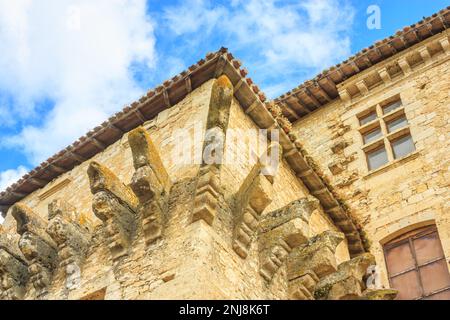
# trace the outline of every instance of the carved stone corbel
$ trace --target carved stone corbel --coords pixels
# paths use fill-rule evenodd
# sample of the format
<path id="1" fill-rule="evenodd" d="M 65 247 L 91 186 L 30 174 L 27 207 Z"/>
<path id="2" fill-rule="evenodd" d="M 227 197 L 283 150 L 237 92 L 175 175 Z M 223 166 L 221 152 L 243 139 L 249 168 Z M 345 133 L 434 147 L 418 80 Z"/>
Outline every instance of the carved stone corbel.
<path id="1" fill-rule="evenodd" d="M 88 169 L 88 174 L 90 181 L 91 191 L 93 195 L 93 210 L 95 214 L 105 225 L 106 234 L 109 238 L 109 246 L 113 260 L 120 258 L 127 253 L 127 250 L 136 235 L 137 229 L 137 215 L 139 203 L 138 199 L 131 189 L 119 180 L 110 170 L 96 162 L 92 162 Z"/>
<path id="2" fill-rule="evenodd" d="M 244 259 L 248 256 L 248 252 L 254 236 L 258 228 L 262 212 L 269 206 L 272 201 L 273 188 L 274 178 L 277 172 L 278 167 L 269 166 L 269 160 L 274 155 L 279 160 L 282 152 L 281 147 L 277 142 L 271 143 L 265 156 L 261 157 L 252 169 L 246 178 L 235 196 L 237 207 L 237 213 L 235 222 L 235 226 L 233 238 L 233 248 L 238 255 Z M 288 248 L 281 242 L 275 249 L 274 261 L 277 255 L 283 256 Z"/>
<path id="3" fill-rule="evenodd" d="M 47 228 L 47 232 L 58 245 L 58 254 L 60 262 L 60 267 L 64 268 L 67 277 L 69 274 L 68 269 L 76 267 L 80 270 L 88 253 L 91 237 L 89 229 L 86 225 L 80 225 L 84 222 L 80 220 L 75 208 L 68 203 L 61 199 L 57 199 L 50 203 L 48 207 L 48 216 L 49 222 Z"/>
<path id="4" fill-rule="evenodd" d="M 365 253 L 355 258 L 345 262 L 339 265 L 337 272 L 331 274 L 321 279 L 315 289 L 315 296 L 318 299 L 333 300 L 360 299 L 365 288 L 365 284 L 363 278 L 365 275 L 368 267 L 375 264 L 375 259 L 373 255 L 369 253 Z"/>
<path id="5" fill-rule="evenodd" d="M 25 258 L 21 252 L 18 246 L 19 237 L 16 235 L 7 234 L 0 225 L 0 300 L 19 300 L 24 298 L 26 287 L 29 277 L 28 270 L 28 266 Z"/>
<path id="6" fill-rule="evenodd" d="M 335 255 L 337 246 L 346 238 L 341 232 L 326 231 L 309 239 L 307 243 L 293 249 L 288 258 L 287 263 L 287 271 L 289 291 L 291 299 L 313 299 L 315 288 L 320 279 L 336 271 L 337 269 L 337 264 Z"/>
<path id="7" fill-rule="evenodd" d="M 151 244 L 162 236 L 164 220 L 164 213 L 171 185 L 170 179 L 159 154 L 148 133 L 142 126 L 129 133 L 128 139 L 132 151 L 135 170 L 132 180 L 131 187 L 139 199 L 139 211 L 141 215 L 144 234 L 147 244 Z"/>
<path id="8" fill-rule="evenodd" d="M 309 197 L 292 202 L 283 208 L 267 214 L 260 223 L 259 245 L 261 266 L 260 273 L 267 281 L 271 281 L 274 275 L 285 261 L 289 253 L 295 248 L 307 242 L 309 237 L 309 220 L 314 211 L 319 209 L 320 205 L 319 201 L 313 197 Z"/>
<path id="9" fill-rule="evenodd" d="M 47 222 L 41 218 L 28 207 L 21 203 L 13 205 L 11 212 L 17 223 L 17 233 L 21 235 L 18 246 L 29 264 L 28 270 L 30 275 L 30 280 L 36 290 L 36 295 L 39 297 L 46 293 L 49 286 L 52 280 L 53 274 L 58 264 L 57 245 L 46 231 L 47 226 Z"/>
<path id="10" fill-rule="evenodd" d="M 233 85 L 226 75 L 221 75 L 214 83 L 212 87 L 211 96 L 207 118 L 205 138 L 202 150 L 202 163 L 199 170 L 193 208 L 192 222 L 203 220 L 211 226 L 215 217 L 219 199 L 220 189 L 220 168 L 223 162 L 224 157 L 226 133 L 228 127 L 230 114 L 231 105 L 233 97 Z"/>

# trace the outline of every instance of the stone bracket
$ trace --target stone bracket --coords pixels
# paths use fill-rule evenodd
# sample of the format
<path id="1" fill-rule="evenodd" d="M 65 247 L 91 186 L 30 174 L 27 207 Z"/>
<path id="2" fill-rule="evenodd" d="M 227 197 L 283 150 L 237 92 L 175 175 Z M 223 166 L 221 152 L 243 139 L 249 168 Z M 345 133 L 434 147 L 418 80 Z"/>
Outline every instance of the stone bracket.
<path id="1" fill-rule="evenodd" d="M 132 151 L 135 170 L 131 184 L 132 189 L 139 199 L 139 213 L 142 219 L 142 225 L 145 239 L 147 244 L 151 244 L 162 237 L 164 225 L 164 214 L 170 189 L 172 184 L 159 154 L 148 133 L 142 126 L 129 133 L 128 140 Z"/>
<path id="2" fill-rule="evenodd" d="M 211 226 L 214 221 L 218 205 L 220 190 L 220 169 L 223 162 L 225 149 L 226 132 L 228 127 L 232 100 L 234 91 L 233 86 L 229 78 L 225 75 L 221 75 L 214 83 L 211 90 L 211 95 L 206 124 L 206 128 L 204 142 L 202 149 L 202 163 L 200 167 L 197 179 L 197 184 L 194 199 L 194 204 L 192 218 L 192 222 L 202 220 Z"/>
<path id="3" fill-rule="evenodd" d="M 36 291 L 38 297 L 46 293 L 48 287 L 52 280 L 53 274 L 58 264 L 58 260 L 57 245 L 46 231 L 47 226 L 47 222 L 41 218 L 28 207 L 21 203 L 17 203 L 12 208 L 12 215 L 15 219 L 17 223 L 17 232 L 21 235 L 18 245 L 25 258 L 29 264 L 28 270 L 30 275 L 30 280 Z"/>
<path id="4" fill-rule="evenodd" d="M 271 281 L 274 275 L 282 265 L 291 251 L 295 248 L 307 242 L 309 237 L 309 220 L 314 211 L 320 208 L 319 201 L 313 197 L 309 197 L 292 202 L 283 208 L 267 214 L 260 223 L 259 245 L 260 255 L 260 273 L 266 281 Z"/>
<path id="5" fill-rule="evenodd" d="M 109 169 L 93 161 L 88 168 L 88 175 L 90 180 L 91 190 L 93 196 L 93 210 L 96 216 L 104 222 L 106 234 L 109 238 L 109 247 L 112 255 L 112 259 L 115 260 L 125 255 L 137 233 L 137 215 L 139 204 L 138 199 L 130 187 L 121 182 Z"/>
<path id="6" fill-rule="evenodd" d="M 317 299 L 338 300 L 359 299 L 361 298 L 366 287 L 363 279 L 369 266 L 375 265 L 375 259 L 373 255 L 369 253 L 366 253 L 343 263 L 339 265 L 337 271 L 322 278 L 317 285 L 315 289 L 315 296 Z"/>
<path id="7" fill-rule="evenodd" d="M 300 277 L 305 274 L 313 272 L 319 279 L 331 274 L 337 270 L 337 264 L 335 254 L 337 246 L 346 238 L 342 233 L 333 231 L 326 231 L 309 239 L 307 243 L 296 248 L 294 248 L 288 258 L 287 267 L 288 281 L 291 281 Z"/>
<path id="8" fill-rule="evenodd" d="M 64 268 L 67 277 L 69 275 L 68 270 L 75 264 L 80 271 L 88 252 L 91 241 L 91 235 L 87 225 L 87 221 L 78 215 L 78 214 L 73 206 L 61 199 L 57 199 L 49 204 L 48 209 L 49 222 L 47 228 L 47 232 L 58 245 L 58 254 L 60 262 L 60 267 Z"/>
<path id="9" fill-rule="evenodd" d="M 0 225 L 0 300 L 18 300 L 23 299 L 26 290 L 26 286 L 29 279 L 28 266 L 25 258 L 18 247 L 18 243 L 19 237 L 16 235 L 6 234 Z"/>

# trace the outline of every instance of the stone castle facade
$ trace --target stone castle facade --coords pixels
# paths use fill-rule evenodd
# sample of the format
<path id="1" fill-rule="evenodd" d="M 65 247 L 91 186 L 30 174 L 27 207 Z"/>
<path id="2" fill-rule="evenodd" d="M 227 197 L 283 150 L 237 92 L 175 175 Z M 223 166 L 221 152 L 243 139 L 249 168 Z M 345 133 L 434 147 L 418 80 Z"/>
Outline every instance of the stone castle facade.
<path id="1" fill-rule="evenodd" d="M 450 42 L 450 12 L 448 8 L 379 42 L 273 101 L 268 101 L 241 65 L 225 48 L 213 53 L 141 98 L 35 169 L 0 195 L 0 207 L 6 219 L 0 230 L 0 299 L 395 299 L 450 299 L 450 255 L 449 168 Z M 180 140 L 184 155 L 213 151 L 208 159 L 190 162 L 180 161 Z M 229 158 L 232 148 L 234 152 L 233 161 L 221 161 Z"/>

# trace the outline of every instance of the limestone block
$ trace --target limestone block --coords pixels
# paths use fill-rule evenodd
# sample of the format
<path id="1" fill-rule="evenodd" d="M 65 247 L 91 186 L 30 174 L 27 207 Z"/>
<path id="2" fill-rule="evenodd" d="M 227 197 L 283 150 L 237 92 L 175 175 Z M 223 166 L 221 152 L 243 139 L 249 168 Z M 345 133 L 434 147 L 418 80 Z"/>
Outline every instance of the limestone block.
<path id="1" fill-rule="evenodd" d="M 157 178 L 157 177 L 153 170 L 149 166 L 145 166 L 137 169 L 134 174 L 132 179 L 131 186 L 132 189 L 139 199 L 139 202 L 142 204 L 146 203 L 160 197 L 164 191 L 164 188 Z"/>
<path id="2" fill-rule="evenodd" d="M 202 219 L 211 226 L 215 218 L 218 203 L 218 199 L 221 192 L 220 183 L 220 168 L 223 161 L 226 133 L 228 127 L 232 100 L 233 100 L 234 88 L 227 76 L 223 75 L 213 82 L 206 124 L 206 130 L 202 152 L 203 157 L 197 179 L 197 183 L 194 201 L 194 205 L 192 217 L 192 223 Z"/>
<path id="3" fill-rule="evenodd" d="M 206 128 L 209 129 L 216 127 L 220 128 L 224 133 L 228 127 L 230 112 L 231 103 L 233 98 L 234 91 L 233 86 L 231 82 L 226 75 L 222 75 L 215 81 L 212 87 Z"/>
<path id="4" fill-rule="evenodd" d="M 236 220 L 233 245 L 234 250 L 244 259 L 247 257 L 249 247 L 259 224 L 260 217 L 265 208 L 270 204 L 272 200 L 271 196 L 273 191 L 273 185 L 264 175 L 257 175 L 252 181 L 247 190 L 239 190 L 243 193 L 236 196 L 239 202 L 239 213 Z"/>
<path id="5" fill-rule="evenodd" d="M 63 200 L 57 199 L 49 204 L 49 222 L 47 228 L 47 232 L 58 245 L 58 253 L 60 260 L 60 266 L 64 268 L 69 264 L 75 264 L 80 267 L 85 259 L 89 249 L 91 237 L 88 227 L 80 225 L 80 223 L 75 208 Z"/>
<path id="6" fill-rule="evenodd" d="M 288 283 L 289 292 L 289 296 L 291 300 L 315 300 L 314 294 L 316 285 L 319 281 L 319 279 L 313 271 L 309 270 L 297 278 L 289 280 Z M 303 294 L 299 294 L 299 290 L 301 293 Z"/>
<path id="7" fill-rule="evenodd" d="M 310 291 L 305 287 L 303 285 L 300 281 L 294 280 L 289 285 L 289 299 L 292 300 L 314 300 L 314 298 Z"/>
<path id="8" fill-rule="evenodd" d="M 124 184 L 108 169 L 94 162 L 89 166 L 88 173 L 90 180 L 92 193 L 94 194 L 92 207 L 95 214 L 99 219 L 103 221 L 106 227 L 106 234 L 109 238 L 109 247 L 112 254 L 113 260 L 125 255 L 131 243 L 136 235 L 137 227 L 137 213 L 139 209 L 139 201 L 132 189 Z"/>
<path id="9" fill-rule="evenodd" d="M 397 297 L 398 293 L 398 291 L 393 289 L 379 289 L 377 290 L 366 290 L 363 294 L 363 295 L 362 299 L 367 300 L 393 300 Z"/>
<path id="10" fill-rule="evenodd" d="M 164 210 L 171 187 L 171 182 L 168 174 L 159 154 L 148 133 L 142 126 L 130 132 L 128 139 L 132 150 L 135 172 L 132 178 L 131 187 L 139 200 L 139 213 L 142 219 L 142 223 L 145 239 L 147 244 L 151 244 L 162 236 L 164 219 Z"/>
<path id="11" fill-rule="evenodd" d="M 288 267 L 288 280 L 294 279 L 305 273 L 309 270 L 312 270 L 320 278 L 335 272 L 337 269 L 335 254 L 337 246 L 344 240 L 344 236 L 342 233 L 331 231 L 325 231 L 325 232 L 310 239 L 306 244 L 294 249 L 289 257 L 287 265 Z"/>
<path id="12" fill-rule="evenodd" d="M 149 167 L 159 182 L 165 192 L 169 193 L 171 184 L 170 178 L 160 156 L 159 152 L 154 144 L 147 131 L 142 127 L 138 127 L 129 133 L 128 138 L 133 157 L 134 166 L 137 172 L 141 167 Z"/>
<path id="13" fill-rule="evenodd" d="M 130 207 L 131 210 L 136 211 L 139 203 L 138 199 L 131 189 L 119 180 L 114 174 L 114 173 L 107 168 L 96 162 L 92 162 L 89 166 L 88 170 L 88 174 L 90 182 L 91 190 L 92 194 L 95 194 L 99 192 L 105 191 L 109 193 L 113 196 L 119 201 Z"/>
<path id="14" fill-rule="evenodd" d="M 315 291 L 316 298 L 321 299 L 334 300 L 353 299 L 357 299 L 362 296 L 362 293 L 365 289 L 365 285 L 363 279 L 366 273 L 368 267 L 375 264 L 375 257 L 369 253 L 366 253 L 343 263 L 339 265 L 337 272 L 329 275 L 321 279 L 317 285 Z"/>
<path id="15" fill-rule="evenodd" d="M 309 270 L 297 278 L 293 279 L 289 281 L 289 286 L 294 286 L 298 283 L 302 285 L 305 288 L 313 295 L 315 287 L 319 281 L 319 279 L 316 274 L 313 271 Z"/>
<path id="16" fill-rule="evenodd" d="M 151 244 L 162 236 L 164 219 L 164 211 L 163 209 L 166 203 L 167 195 L 162 184 L 158 180 L 153 170 L 148 165 L 137 169 L 134 174 L 131 185 L 132 189 L 138 197 L 140 202 L 139 209 L 139 213 L 142 219 L 142 224 L 145 238 L 147 244 Z"/>
<path id="17" fill-rule="evenodd" d="M 0 300 L 17 300 L 22 299 L 25 294 L 26 285 L 29 279 L 28 266 L 25 258 L 21 252 L 17 244 L 19 238 L 13 235 L 7 234 L 2 230 L 0 228 Z"/>
<path id="18" fill-rule="evenodd" d="M 127 206 L 123 204 L 115 197 L 104 191 L 102 191 L 95 194 L 93 200 L 93 210 L 97 217 L 99 217 L 104 223 L 106 227 L 106 234 L 109 238 L 109 247 L 111 251 L 113 260 L 125 255 L 136 233 L 137 226 L 136 217 L 136 213 Z"/>
<path id="19" fill-rule="evenodd" d="M 198 175 L 196 188 L 196 192 L 194 200 L 194 205 L 192 221 L 194 222 L 199 220 L 203 220 L 211 226 L 213 222 L 216 214 L 220 193 L 219 178 L 220 173 L 218 168 L 213 165 L 201 167 Z"/>
<path id="20" fill-rule="evenodd" d="M 13 206 L 12 211 L 12 215 L 15 219 L 17 224 L 17 231 L 21 236 L 18 245 L 25 258 L 29 264 L 30 281 L 32 282 L 38 297 L 46 293 L 46 289 L 52 280 L 53 273 L 58 264 L 57 245 L 46 231 L 47 223 L 29 208 L 23 204 L 20 203 Z"/>
<path id="21" fill-rule="evenodd" d="M 142 223 L 144 234 L 145 239 L 147 244 L 150 244 L 154 242 L 158 239 L 162 237 L 163 233 L 163 223 L 164 225 L 163 217 L 164 213 L 163 209 L 158 201 L 152 201 L 145 204 L 143 204 L 140 211 L 142 212 Z"/>
<path id="22" fill-rule="evenodd" d="M 307 242 L 309 235 L 309 220 L 314 209 L 317 208 L 318 201 L 313 201 L 306 199 L 301 199 L 290 204 L 283 208 L 267 214 L 260 223 L 259 247 L 261 264 L 260 273 L 267 281 L 271 281 L 273 276 L 285 261 L 291 250 Z"/>

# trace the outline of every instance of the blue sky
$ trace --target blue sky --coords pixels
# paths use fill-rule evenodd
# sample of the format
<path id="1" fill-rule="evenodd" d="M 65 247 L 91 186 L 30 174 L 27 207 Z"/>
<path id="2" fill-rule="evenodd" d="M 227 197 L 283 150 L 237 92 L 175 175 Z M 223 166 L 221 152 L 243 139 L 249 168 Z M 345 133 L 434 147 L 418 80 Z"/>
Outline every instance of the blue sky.
<path id="1" fill-rule="evenodd" d="M 416 22 L 449 5 L 450 1 L 400 0 L 299 0 L 295 1 L 257 0 L 206 1 L 202 0 L 169 1 L 165 0 L 77 0 L 0 0 L 0 190 L 4 188 L 32 168 L 79 137 L 149 89 L 178 73 L 210 52 L 225 45 L 244 63 L 254 81 L 272 98 L 285 92 L 326 68 L 345 59 L 350 55 L 405 26 Z M 367 7 L 377 4 L 381 13 L 381 29 L 367 29 Z"/>

